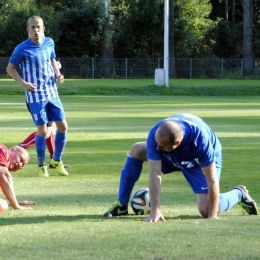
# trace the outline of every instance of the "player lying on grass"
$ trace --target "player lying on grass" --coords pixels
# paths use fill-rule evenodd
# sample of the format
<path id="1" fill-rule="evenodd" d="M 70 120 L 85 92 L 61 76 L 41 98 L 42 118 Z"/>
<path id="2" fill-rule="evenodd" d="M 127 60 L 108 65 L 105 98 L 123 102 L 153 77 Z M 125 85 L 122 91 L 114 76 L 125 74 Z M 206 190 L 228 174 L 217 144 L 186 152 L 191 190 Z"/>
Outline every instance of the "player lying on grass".
<path id="1" fill-rule="evenodd" d="M 37 204 L 33 201 L 17 201 L 14 189 L 13 180 L 10 171 L 16 171 L 22 168 L 26 164 L 28 163 L 29 159 L 29 155 L 27 151 L 21 147 L 15 146 L 9 149 L 1 143 L 0 146 L 0 189 L 4 194 L 8 201 L 0 199 L 0 212 L 8 209 L 8 205 L 12 206 L 15 209 L 24 210 L 29 209 L 33 209 L 29 207 L 23 207 L 26 205 L 32 205 Z"/>
<path id="2" fill-rule="evenodd" d="M 135 143 L 132 147 L 127 157 L 125 165 L 121 173 L 119 188 L 118 200 L 104 213 L 103 217 L 111 217 L 124 215 L 128 215 L 128 204 L 131 193 L 136 182 L 139 178 L 142 171 L 143 162 L 148 161 L 149 171 L 149 188 L 151 207 L 151 212 L 146 221 L 150 222 L 165 221 L 164 217 L 160 209 L 161 179 L 161 172 L 165 174 L 180 170 L 195 194 L 197 194 L 197 204 L 200 214 L 204 217 L 212 219 L 218 219 L 218 214 L 228 210 L 238 203 L 251 215 L 257 215 L 258 213 L 256 204 L 247 191 L 245 186 L 240 185 L 228 192 L 224 193 L 220 193 L 219 183 L 221 174 L 222 164 L 222 148 L 219 140 L 214 132 L 202 119 L 190 114 L 176 114 L 160 121 L 150 131 L 146 142 Z"/>

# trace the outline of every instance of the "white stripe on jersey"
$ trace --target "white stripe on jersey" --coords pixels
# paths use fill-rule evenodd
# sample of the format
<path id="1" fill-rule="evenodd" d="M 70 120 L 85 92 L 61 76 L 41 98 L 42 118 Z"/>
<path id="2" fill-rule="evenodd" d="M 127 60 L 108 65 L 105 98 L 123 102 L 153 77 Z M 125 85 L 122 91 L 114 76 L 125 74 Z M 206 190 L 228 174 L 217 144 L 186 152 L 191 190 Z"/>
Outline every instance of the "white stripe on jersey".
<path id="1" fill-rule="evenodd" d="M 32 103 L 45 101 L 54 98 L 58 97 L 55 75 L 54 70 L 51 64 L 51 60 L 55 58 L 54 42 L 51 38 L 45 37 L 40 45 L 33 43 L 30 39 L 23 42 L 16 47 L 9 61 L 11 63 L 15 65 L 20 65 L 23 77 L 25 81 L 36 85 L 36 90 L 31 92 L 26 92 L 26 99 L 28 103 Z"/>

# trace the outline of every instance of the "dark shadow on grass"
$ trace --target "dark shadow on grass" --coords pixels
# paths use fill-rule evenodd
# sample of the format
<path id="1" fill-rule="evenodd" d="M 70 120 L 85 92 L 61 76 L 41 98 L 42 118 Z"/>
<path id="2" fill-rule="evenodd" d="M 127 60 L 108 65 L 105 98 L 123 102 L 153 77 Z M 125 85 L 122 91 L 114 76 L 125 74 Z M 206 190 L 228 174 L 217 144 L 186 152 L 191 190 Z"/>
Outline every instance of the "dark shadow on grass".
<path id="1" fill-rule="evenodd" d="M 0 226 L 16 225 L 37 224 L 42 224 L 48 222 L 53 222 L 51 223 L 58 222 L 75 222 L 84 220 L 94 222 L 92 221 L 98 222 L 102 220 L 105 221 L 134 221 L 132 220 L 140 221 L 144 221 L 148 217 L 144 215 L 139 216 L 132 214 L 128 214 L 130 215 L 125 216 L 109 218 L 106 218 L 101 215 L 74 215 L 76 216 L 70 215 L 72 216 L 64 215 L 60 215 L 50 216 L 52 215 L 40 216 L 31 217 L 5 218 L 1 219 Z M 165 216 L 166 220 L 177 220 L 198 219 L 204 219 L 200 216 L 190 215 L 181 215 L 173 217 L 169 217 Z"/>
<path id="2" fill-rule="evenodd" d="M 11 225 L 17 225 L 22 224 L 20 225 L 29 224 L 39 224 L 49 222 L 75 222 L 80 220 L 91 219 L 97 219 L 97 216 L 95 215 L 77 215 L 73 216 L 63 215 L 57 215 L 53 216 L 48 215 L 44 216 L 27 217 L 9 218 L 1 219 L 0 226 Z"/>
<path id="3" fill-rule="evenodd" d="M 169 219 L 176 220 L 181 220 L 196 219 L 207 219 L 199 215 L 178 215 L 180 216 L 170 217 L 165 216 L 166 220 L 168 219 L 169 221 Z"/>
<path id="4" fill-rule="evenodd" d="M 122 216 L 109 218 L 101 217 L 105 220 L 131 220 L 131 221 L 135 220 L 139 221 L 143 221 L 149 216 L 145 215 L 138 215 L 130 214 L 126 216 Z M 197 215 L 177 215 L 179 216 L 172 217 L 164 216 L 166 220 L 180 220 L 197 219 L 206 219 L 201 216 Z"/>

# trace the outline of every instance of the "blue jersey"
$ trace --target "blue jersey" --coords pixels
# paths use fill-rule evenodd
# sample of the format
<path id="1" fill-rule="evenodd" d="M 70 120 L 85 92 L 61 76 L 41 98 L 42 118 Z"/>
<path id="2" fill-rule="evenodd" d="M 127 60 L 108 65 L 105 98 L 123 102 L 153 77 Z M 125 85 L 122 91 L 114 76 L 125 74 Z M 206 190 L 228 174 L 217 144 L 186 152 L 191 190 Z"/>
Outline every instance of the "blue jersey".
<path id="1" fill-rule="evenodd" d="M 180 170 L 192 168 L 197 166 L 204 167 L 208 166 L 215 161 L 217 155 L 221 154 L 221 145 L 218 139 L 212 129 L 200 118 L 190 114 L 176 114 L 161 121 L 153 127 L 149 133 L 147 141 L 147 155 L 148 159 L 153 160 L 161 160 L 165 161 L 165 159 Z M 177 148 L 170 152 L 160 151 L 157 150 L 157 144 L 155 140 L 155 135 L 156 131 L 161 124 L 166 121 L 170 121 L 175 122 L 181 126 L 184 134 L 184 137 L 181 143 Z"/>
<path id="2" fill-rule="evenodd" d="M 36 89 L 30 92 L 26 92 L 27 103 L 36 103 L 52 99 L 58 97 L 58 94 L 56 84 L 56 80 L 54 70 L 51 64 L 51 60 L 56 58 L 54 47 L 54 42 L 51 38 L 47 37 L 42 37 L 42 44 L 35 44 L 29 39 L 17 45 L 12 55 L 8 61 L 15 66 L 20 66 L 23 79 L 27 82 L 32 83 L 36 85 Z"/>

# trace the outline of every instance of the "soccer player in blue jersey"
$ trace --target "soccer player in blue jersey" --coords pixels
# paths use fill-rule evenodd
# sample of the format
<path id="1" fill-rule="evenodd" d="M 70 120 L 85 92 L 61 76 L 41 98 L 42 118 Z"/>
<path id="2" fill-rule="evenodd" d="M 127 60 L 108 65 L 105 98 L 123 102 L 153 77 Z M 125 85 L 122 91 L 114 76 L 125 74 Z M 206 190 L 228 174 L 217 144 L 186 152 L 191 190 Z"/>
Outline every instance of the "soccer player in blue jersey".
<path id="1" fill-rule="evenodd" d="M 7 68 L 7 73 L 24 88 L 26 95 L 26 100 L 34 122 L 37 127 L 37 134 L 35 143 L 38 159 L 38 170 L 39 176 L 49 177 L 47 166 L 45 160 L 45 152 L 46 142 L 45 138 L 47 133 L 47 123 L 51 121 L 55 121 L 57 128 L 55 143 L 55 151 L 52 159 L 50 163 L 55 167 L 60 175 L 67 177 L 68 173 L 64 167 L 61 158 L 63 152 L 67 141 L 67 124 L 63 107 L 58 94 L 56 83 L 56 78 L 60 83 L 64 83 L 64 78 L 59 69 L 55 59 L 56 58 L 54 46 L 54 42 L 51 38 L 43 36 L 45 28 L 42 18 L 38 16 L 32 16 L 27 21 L 27 30 L 29 37 L 29 39 L 17 45 L 9 61 Z M 15 68 L 19 66 L 21 68 L 22 78 Z"/>
<path id="2" fill-rule="evenodd" d="M 146 220 L 150 222 L 165 221 L 160 209 L 161 177 L 161 172 L 165 174 L 177 171 L 181 171 L 194 193 L 197 194 L 197 204 L 200 214 L 204 217 L 212 219 L 218 219 L 218 214 L 228 210 L 238 203 L 251 215 L 257 215 L 258 212 L 256 204 L 249 194 L 245 186 L 239 185 L 229 192 L 224 193 L 220 193 L 219 183 L 220 179 L 222 164 L 222 148 L 220 142 L 212 129 L 201 119 L 195 115 L 187 114 L 177 114 L 160 121 L 150 131 L 146 142 L 135 143 L 132 147 L 127 157 L 125 165 L 121 173 L 118 200 L 102 215 L 105 217 L 112 217 L 128 214 L 128 204 L 131 193 L 136 182 L 139 178 L 142 170 L 143 161 L 148 161 L 149 171 L 149 190 L 151 206 L 151 212 Z"/>

